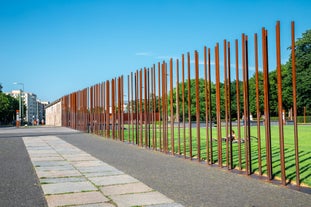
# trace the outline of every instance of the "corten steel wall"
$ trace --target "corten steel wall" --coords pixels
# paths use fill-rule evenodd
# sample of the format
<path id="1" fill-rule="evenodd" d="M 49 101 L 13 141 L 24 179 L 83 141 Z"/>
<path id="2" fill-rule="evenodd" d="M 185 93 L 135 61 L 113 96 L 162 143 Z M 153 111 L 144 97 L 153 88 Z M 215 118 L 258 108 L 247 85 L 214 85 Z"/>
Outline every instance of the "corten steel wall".
<path id="1" fill-rule="evenodd" d="M 282 111 L 282 85 L 280 31 L 280 23 L 277 22 L 275 30 L 275 45 L 268 45 L 268 31 L 263 27 L 260 35 L 254 34 L 253 38 L 242 33 L 241 39 L 232 42 L 224 40 L 222 46 L 217 42 L 213 48 L 204 47 L 203 55 L 197 51 L 181 55 L 181 59 L 165 61 L 153 65 L 149 68 L 142 68 L 127 75 L 114 78 L 62 97 L 62 125 L 68 127 L 101 135 L 105 137 L 124 141 L 163 152 L 169 154 L 181 156 L 187 159 L 202 161 L 209 165 L 216 165 L 248 175 L 255 174 L 268 180 L 273 180 L 275 173 L 272 166 L 273 160 L 271 141 L 269 98 L 269 61 L 271 48 L 276 51 L 276 55 L 279 131 L 279 150 L 281 183 L 286 186 L 288 179 L 286 173 Z M 292 33 L 287 35 L 292 38 L 292 69 L 294 129 L 294 140 L 296 167 L 296 185 L 300 186 L 299 152 L 298 147 L 296 91 L 295 52 L 294 22 L 291 23 Z M 256 98 L 256 123 L 257 133 L 251 136 L 250 102 L 249 95 L 249 62 L 251 58 L 255 63 Z M 237 117 L 232 117 L 232 88 L 236 88 L 236 105 Z M 259 63 L 262 67 L 264 89 L 259 87 Z M 205 109 L 205 120 L 203 126 L 200 120 L 201 109 Z M 232 128 L 233 118 L 237 119 L 236 133 Z M 203 102 L 198 99 L 203 88 L 205 98 Z M 264 110 L 260 112 L 260 102 L 263 98 L 264 102 Z M 264 123 L 261 127 L 260 118 L 264 114 Z M 211 86 L 211 82 L 215 80 L 215 90 Z M 254 163 L 257 163 L 257 171 L 253 171 Z M 200 85 L 200 80 L 204 80 L 204 86 Z M 216 111 L 216 117 L 212 116 L 212 111 Z M 232 79 L 240 80 L 232 84 Z M 195 108 L 191 108 L 191 102 L 195 104 Z M 264 133 L 260 133 L 260 128 L 264 128 Z M 233 148 L 233 135 L 236 139 Z M 190 88 L 196 90 L 191 94 Z M 200 55 L 204 62 L 199 61 Z M 218 132 L 213 135 L 213 129 Z M 251 40 L 253 47 L 249 47 Z M 216 129 L 212 123 L 216 122 Z M 258 156 L 251 156 L 256 152 Z M 196 87 L 190 87 L 192 83 Z M 243 114 L 243 120 L 239 116 Z M 232 72 L 236 75 L 231 77 Z M 190 96 L 195 93 L 195 97 Z M 191 113 L 195 109 L 195 114 Z M 220 115 L 223 110 L 224 115 Z M 192 122 L 193 118 L 197 122 Z M 216 108 L 212 108 L 216 104 Z"/>

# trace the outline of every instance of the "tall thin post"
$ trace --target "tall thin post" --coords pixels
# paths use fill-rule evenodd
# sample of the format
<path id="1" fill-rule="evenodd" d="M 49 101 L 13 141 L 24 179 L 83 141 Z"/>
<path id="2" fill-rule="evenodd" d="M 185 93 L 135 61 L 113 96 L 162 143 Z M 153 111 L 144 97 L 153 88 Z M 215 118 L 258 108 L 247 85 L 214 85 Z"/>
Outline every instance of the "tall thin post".
<path id="1" fill-rule="evenodd" d="M 297 118 L 297 104 L 296 97 L 297 99 L 296 88 L 296 67 L 295 48 L 295 25 L 293 21 L 291 23 L 291 47 L 292 67 L 292 76 L 293 104 L 294 125 L 294 136 L 295 154 L 296 174 L 296 184 L 299 188 L 300 184 L 300 180 L 299 165 L 299 158 L 298 141 L 298 137 Z"/>
<path id="2" fill-rule="evenodd" d="M 286 185 L 285 163 L 284 143 L 284 138 L 283 119 L 283 114 L 282 95 L 282 78 L 281 61 L 281 57 L 280 38 L 280 22 L 278 21 L 276 25 L 276 49 L 277 73 L 278 103 L 278 108 L 279 128 L 279 137 L 280 151 L 281 171 L 281 175 L 282 185 Z"/>

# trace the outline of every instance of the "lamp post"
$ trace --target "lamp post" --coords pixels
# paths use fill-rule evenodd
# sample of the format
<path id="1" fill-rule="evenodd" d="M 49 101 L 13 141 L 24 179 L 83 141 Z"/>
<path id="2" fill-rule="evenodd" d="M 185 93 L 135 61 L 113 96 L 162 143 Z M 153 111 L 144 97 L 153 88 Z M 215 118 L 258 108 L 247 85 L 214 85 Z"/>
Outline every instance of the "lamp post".
<path id="1" fill-rule="evenodd" d="M 22 108 L 21 97 L 24 90 L 24 83 L 19 82 L 15 82 L 12 84 L 18 85 L 22 85 L 23 90 L 20 89 L 19 102 L 19 112 L 20 114 L 19 119 L 21 125 L 22 121 L 21 123 L 22 119 Z"/>

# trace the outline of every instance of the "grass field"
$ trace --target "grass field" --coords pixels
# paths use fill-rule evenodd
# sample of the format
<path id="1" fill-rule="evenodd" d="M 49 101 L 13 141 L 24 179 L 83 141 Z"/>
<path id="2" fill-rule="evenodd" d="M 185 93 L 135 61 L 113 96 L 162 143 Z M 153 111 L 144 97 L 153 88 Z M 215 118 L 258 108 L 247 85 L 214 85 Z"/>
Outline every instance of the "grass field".
<path id="1" fill-rule="evenodd" d="M 298 125 L 299 149 L 299 164 L 300 182 L 304 185 L 311 186 L 311 126 L 305 125 Z M 286 178 L 288 182 L 295 183 L 296 177 L 296 167 L 294 141 L 294 127 L 284 125 L 284 140 L 285 162 Z M 271 140 L 273 176 L 277 179 L 281 178 L 280 161 L 279 126 L 271 126 Z M 241 142 L 240 149 L 238 143 L 232 143 L 233 165 L 236 169 L 240 169 L 245 170 L 245 144 Z M 259 170 L 257 127 L 251 127 L 251 136 L 256 138 L 251 138 L 251 154 L 252 172 L 258 174 Z M 178 136 L 178 129 L 174 127 L 174 152 L 177 154 L 180 148 L 180 154 L 183 155 L 184 149 L 184 129 L 180 127 L 180 139 Z M 264 127 L 260 127 L 260 132 L 261 136 L 260 140 L 261 146 L 260 153 L 261 151 L 262 172 L 265 176 L 267 172 L 266 165 L 266 150 L 265 131 Z M 206 128 L 200 128 L 200 151 L 202 160 L 206 160 L 207 155 L 206 142 Z M 215 140 L 212 142 L 213 154 L 213 162 L 218 163 L 218 155 L 217 128 L 213 127 L 212 130 L 212 136 Z M 198 149 L 196 128 L 192 128 L 192 156 L 197 157 L 198 153 Z M 135 129 L 133 132 L 132 127 L 126 125 L 124 132 L 124 138 L 126 142 L 136 138 Z M 158 128 L 154 133 L 152 130 L 152 126 L 150 126 L 150 144 L 152 148 L 152 136 L 155 135 L 157 146 L 158 149 L 160 145 L 160 137 L 163 137 L 163 130 L 161 134 Z M 186 154 L 188 157 L 190 151 L 189 128 L 185 129 Z M 222 160 L 224 167 L 226 164 L 226 142 L 222 142 Z M 168 150 L 172 152 L 171 137 L 171 129 L 168 127 Z M 149 136 L 145 136 L 145 128 L 143 128 L 142 140 L 145 146 L 145 139 L 149 140 Z M 226 131 L 225 127 L 222 127 L 222 137 L 225 137 Z M 241 126 L 241 137 L 244 138 L 244 128 Z M 233 126 L 233 130 L 237 133 L 237 128 Z M 241 157 L 241 162 L 239 162 L 239 154 Z"/>

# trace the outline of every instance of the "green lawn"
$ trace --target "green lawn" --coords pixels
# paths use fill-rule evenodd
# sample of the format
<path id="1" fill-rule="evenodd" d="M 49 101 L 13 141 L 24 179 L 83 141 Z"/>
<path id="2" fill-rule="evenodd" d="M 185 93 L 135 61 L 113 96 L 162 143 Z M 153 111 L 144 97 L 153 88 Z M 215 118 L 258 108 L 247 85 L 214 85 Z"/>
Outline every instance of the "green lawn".
<path id="1" fill-rule="evenodd" d="M 311 186 L 311 127 L 307 125 L 298 125 L 299 149 L 299 158 L 300 182 L 305 185 Z M 296 177 L 295 151 L 294 144 L 294 127 L 285 125 L 284 128 L 284 142 L 286 177 L 287 181 L 295 183 Z M 273 175 L 278 180 L 281 176 L 280 163 L 279 126 L 271 126 L 272 161 Z M 235 168 L 245 170 L 245 144 L 241 142 L 240 149 L 240 153 L 239 150 L 238 143 L 233 143 L 232 153 L 233 151 L 233 165 Z M 258 162 L 258 150 L 257 131 L 257 127 L 251 127 L 251 136 L 256 137 L 256 138 L 251 139 L 252 172 L 259 174 Z M 261 138 L 261 151 L 262 173 L 265 174 L 267 173 L 266 165 L 265 134 L 264 126 L 260 128 Z M 184 149 L 184 140 L 183 135 L 184 129 L 180 127 L 180 147 L 178 144 L 178 129 L 174 127 L 174 152 L 177 153 L 180 148 L 180 154 L 183 155 Z M 200 128 L 200 145 L 201 159 L 206 161 L 206 128 Z M 212 142 L 213 150 L 213 163 L 218 163 L 218 155 L 217 128 L 212 128 L 212 135 L 215 140 Z M 192 128 L 192 156 L 197 158 L 198 152 L 196 130 L 196 128 Z M 130 140 L 132 140 L 133 134 L 135 136 L 135 131 L 129 130 L 129 126 L 125 126 L 127 130 L 124 130 L 124 137 L 125 141 L 129 141 L 129 137 L 128 133 L 130 133 Z M 186 155 L 189 156 L 190 149 L 189 130 L 190 129 L 186 128 Z M 226 142 L 222 142 L 222 161 L 224 166 L 226 166 Z M 171 144 L 171 129 L 168 127 L 168 147 L 170 152 L 172 151 Z M 160 146 L 160 132 L 158 128 L 155 133 L 157 148 Z M 150 144 L 152 148 L 152 126 L 150 126 Z M 226 130 L 224 126 L 222 128 L 222 137 L 225 137 Z M 145 146 L 145 129 L 143 129 L 142 138 Z M 244 137 L 244 128 L 241 126 L 241 137 Z M 237 128 L 233 126 L 233 130 L 237 133 Z M 239 163 L 239 154 L 241 157 L 241 166 Z M 147 136 L 147 140 L 149 140 L 149 136 Z M 163 139 L 163 134 L 161 136 Z"/>

